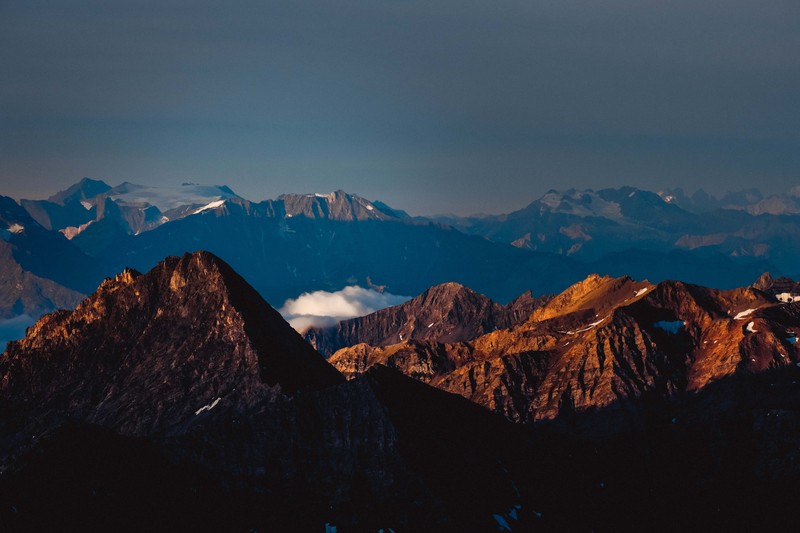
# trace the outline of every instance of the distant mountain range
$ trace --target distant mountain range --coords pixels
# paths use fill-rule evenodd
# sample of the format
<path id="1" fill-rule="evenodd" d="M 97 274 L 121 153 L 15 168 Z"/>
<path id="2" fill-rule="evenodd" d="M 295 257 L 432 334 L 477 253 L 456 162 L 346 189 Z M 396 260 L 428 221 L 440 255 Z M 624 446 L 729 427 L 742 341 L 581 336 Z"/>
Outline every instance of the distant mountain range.
<path id="1" fill-rule="evenodd" d="M 478 235 L 526 249 L 556 253 L 589 262 L 596 261 L 602 265 L 608 254 L 625 253 L 632 249 L 656 253 L 688 252 L 697 257 L 720 255 L 729 258 L 757 260 L 763 259 L 782 272 L 794 273 L 800 256 L 800 191 L 796 188 L 786 194 L 765 198 L 756 190 L 728 193 L 720 200 L 700 191 L 689 198 L 680 190 L 655 193 L 628 187 L 618 189 L 551 191 L 521 210 L 507 214 L 476 217 L 436 217 L 438 221 L 449 224 L 466 233 Z M 690 271 L 674 278 L 698 281 Z M 663 280 L 660 276 L 641 275 L 637 269 L 636 276 Z"/>
<path id="2" fill-rule="evenodd" d="M 26 277 L 21 289 L 6 292 L 0 300 L 0 316 L 39 315 L 56 307 L 74 305 L 75 296 L 66 297 L 66 290 L 86 294 L 104 278 L 129 267 L 148 271 L 164 257 L 204 248 L 223 258 L 246 277 L 263 296 L 275 304 L 311 290 L 337 291 L 347 285 L 378 286 L 394 294 L 417 294 L 434 285 L 455 281 L 504 304 L 528 290 L 537 295 L 556 293 L 589 274 L 627 275 L 656 282 L 671 278 L 725 289 L 745 285 L 765 271 L 792 276 L 800 258 L 800 225 L 793 193 L 767 198 L 752 190 L 716 199 L 699 193 L 689 197 L 677 190 L 658 194 L 631 188 L 558 192 L 553 190 L 520 211 L 503 215 L 475 217 L 412 217 L 379 201 L 372 201 L 340 191 L 324 194 L 289 194 L 256 203 L 243 198 L 226 186 L 204 186 L 188 183 L 178 187 L 152 187 L 126 183 L 115 186 L 87 178 L 45 200 L 2 200 L 4 212 L 0 227 L 8 270 L 19 267 Z"/>
<path id="3" fill-rule="evenodd" d="M 42 318 L 0 356 L 0 520 L 11 531 L 73 530 L 92 531 L 218 530 L 255 531 L 498 531 L 668 529 L 685 530 L 790 529 L 795 513 L 795 488 L 800 480 L 800 349 L 797 344 L 800 322 L 795 281 L 763 275 L 750 287 L 721 291 L 675 281 L 657 283 L 592 275 L 547 300 L 525 298 L 505 308 L 455 283 L 434 287 L 409 302 L 354 321 L 337 331 L 336 342 L 362 343 L 339 350 L 327 362 L 228 264 L 208 252 L 165 258 L 146 274 L 129 269 L 107 279 L 72 311 L 57 311 Z"/>

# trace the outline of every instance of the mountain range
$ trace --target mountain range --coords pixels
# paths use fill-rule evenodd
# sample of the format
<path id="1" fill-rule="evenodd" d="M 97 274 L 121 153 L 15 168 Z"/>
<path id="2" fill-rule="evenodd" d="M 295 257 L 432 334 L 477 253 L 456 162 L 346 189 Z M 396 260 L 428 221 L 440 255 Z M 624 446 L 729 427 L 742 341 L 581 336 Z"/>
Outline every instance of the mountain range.
<path id="1" fill-rule="evenodd" d="M 383 310 L 336 330 L 337 343 L 361 343 L 339 349 L 327 362 L 233 268 L 211 253 L 198 252 L 165 259 L 144 275 L 129 268 L 107 279 L 74 309 L 48 313 L 0 355 L 0 518 L 10 530 L 121 530 L 480 531 L 676 529 L 786 529 L 792 525 L 794 488 L 800 480 L 800 414 L 797 283 L 764 275 L 752 286 L 723 291 L 674 281 L 656 283 L 593 274 L 549 299 L 526 298 L 505 307 L 455 283 L 434 287 L 399 307 Z M 433 317 L 443 325 L 426 327 Z"/>

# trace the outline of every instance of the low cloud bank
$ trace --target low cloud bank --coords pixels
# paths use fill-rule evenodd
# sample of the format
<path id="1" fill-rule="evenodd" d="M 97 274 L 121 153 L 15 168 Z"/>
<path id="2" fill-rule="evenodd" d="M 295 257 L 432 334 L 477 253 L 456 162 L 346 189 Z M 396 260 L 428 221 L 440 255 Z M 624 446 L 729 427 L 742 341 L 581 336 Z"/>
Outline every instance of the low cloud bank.
<path id="1" fill-rule="evenodd" d="M 25 335 L 26 328 L 34 324 L 36 319 L 26 314 L 11 318 L 0 320 L 0 353 L 4 351 L 7 343 L 12 340 L 17 340 L 23 338 Z"/>
<path id="2" fill-rule="evenodd" d="M 279 311 L 294 329 L 302 333 L 311 327 L 323 327 L 333 325 L 344 319 L 366 315 L 387 307 L 398 305 L 410 299 L 410 297 L 391 294 L 357 286 L 348 286 L 337 292 L 316 291 L 302 294 L 297 299 L 287 299 Z"/>

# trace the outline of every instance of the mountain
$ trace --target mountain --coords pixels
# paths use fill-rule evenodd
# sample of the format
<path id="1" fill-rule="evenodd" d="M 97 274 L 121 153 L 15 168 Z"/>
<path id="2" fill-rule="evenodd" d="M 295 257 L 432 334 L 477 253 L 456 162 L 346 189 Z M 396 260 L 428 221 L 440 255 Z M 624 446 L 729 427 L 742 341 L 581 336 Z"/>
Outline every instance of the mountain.
<path id="1" fill-rule="evenodd" d="M 186 182 L 179 187 L 155 187 L 139 185 L 128 182 L 112 187 L 101 181 L 85 178 L 79 182 L 45 200 L 21 200 L 21 206 L 46 228 L 58 230 L 71 239 L 87 230 L 91 226 L 101 221 L 114 223 L 125 233 L 134 234 L 152 229 L 171 220 L 184 217 L 200 210 L 212 208 L 225 200 L 243 200 L 226 186 L 203 186 Z"/>
<path id="2" fill-rule="evenodd" d="M 425 386 L 391 370 L 378 368 L 348 383 L 316 352 L 230 267 L 211 254 L 201 252 L 166 259 L 145 275 L 129 269 L 107 280 L 73 311 L 59 311 L 41 318 L 23 340 L 10 343 L 0 362 L 0 507 L 5 524 L 22 530 L 83 527 L 93 530 L 192 529 L 323 530 L 326 522 L 345 528 L 376 530 L 380 528 L 457 530 L 467 527 L 492 528 L 495 514 L 504 515 L 526 501 L 525 488 L 532 478 L 523 459 L 527 433 L 464 399 Z M 534 513 L 514 512 L 520 524 L 535 519 Z"/>
<path id="3" fill-rule="evenodd" d="M 328 357 L 340 348 L 363 343 L 375 346 L 386 346 L 404 341 L 419 340 L 432 340 L 440 342 L 452 342 L 469 340 L 494 330 L 508 328 L 526 319 L 535 308 L 547 302 L 547 297 L 533 298 L 529 291 L 504 307 L 460 284 L 451 282 L 432 287 L 416 297 L 400 305 L 380 310 L 367 316 L 344 320 L 332 327 L 311 328 L 304 333 L 304 338 L 322 354 Z"/>
<path id="4" fill-rule="evenodd" d="M 484 531 L 678 529 L 682 530 L 787 529 L 794 522 L 794 488 L 800 480 L 797 352 L 787 331 L 798 332 L 796 308 L 754 288 L 722 292 L 670 281 L 655 285 L 626 278 L 589 277 L 535 310 L 528 321 L 512 329 L 491 332 L 467 344 L 413 341 L 405 347 L 412 356 L 416 345 L 435 347 L 453 366 L 436 374 L 459 384 L 459 372 L 469 367 L 475 386 L 487 392 L 492 382 L 495 411 L 527 413 L 525 424 L 514 424 L 476 404 L 488 397 L 476 390 L 472 401 L 425 384 L 378 363 L 346 382 L 245 282 L 216 256 L 200 252 L 161 262 L 144 276 L 130 269 L 108 280 L 75 310 L 48 314 L 0 356 L 0 520 L 9 531 L 73 530 L 92 531 L 274 531 Z M 538 402 L 534 411 L 525 411 L 526 391 Z"/>
<path id="5" fill-rule="evenodd" d="M 279 196 L 277 200 L 271 203 L 274 210 L 283 212 L 287 218 L 300 216 L 311 219 L 319 219 L 343 221 L 385 220 L 407 218 L 396 212 L 384 204 L 371 202 L 355 195 L 350 195 L 341 190 L 327 194 L 287 194 Z"/>
<path id="6" fill-rule="evenodd" d="M 619 189 L 551 191 L 522 210 L 507 215 L 441 219 L 454 227 L 420 217 L 411 217 L 384 204 L 340 191 L 324 194 L 290 194 L 256 203 L 237 196 L 229 187 L 186 184 L 179 187 L 150 187 L 126 183 L 114 187 L 86 179 L 43 202 L 22 201 L 30 213 L 68 236 L 74 245 L 98 262 L 105 276 L 130 265 L 142 271 L 153 267 L 162 257 L 202 248 L 218 254 L 254 283 L 261 294 L 276 302 L 312 290 L 334 291 L 351 284 L 368 285 L 367 278 L 397 294 L 416 294 L 435 284 L 457 281 L 505 303 L 528 288 L 539 294 L 562 291 L 573 280 L 594 272 L 654 279 L 682 279 L 688 282 L 732 288 L 748 282 L 765 270 L 788 274 L 800 258 L 800 226 L 793 217 L 753 216 L 743 211 L 719 209 L 701 214 L 686 211 L 653 193 L 628 187 Z M 68 209 L 78 217 L 52 226 L 54 218 L 41 217 L 41 212 Z M 530 253 L 518 254 L 508 249 L 512 245 Z"/>
<path id="7" fill-rule="evenodd" d="M 101 272 L 95 262 L 57 232 L 48 230 L 38 223 L 11 198 L 0 196 L 0 245 L 4 249 L 3 256 L 5 261 L 12 261 L 23 270 L 39 278 L 50 280 L 56 284 L 78 292 L 90 292 Z M 12 265 L 5 268 L 17 268 Z"/>
<path id="8" fill-rule="evenodd" d="M 1 395 L 7 407 L 17 402 L 58 412 L 66 391 L 74 391 L 69 406 L 72 413 L 81 413 L 87 421 L 100 423 L 129 435 L 145 435 L 162 430 L 201 406 L 220 396 L 231 402 L 254 402 L 263 392 L 262 382 L 288 393 L 334 385 L 342 378 L 240 277 L 222 261 L 205 252 L 165 260 L 144 276 L 131 269 L 105 281 L 91 297 L 85 300 L 73 311 L 61 311 L 44 316 L 22 341 L 10 343 L 2 363 L 4 386 Z M 160 398 L 162 403 L 130 404 L 130 396 Z M 73 370 L 53 379 L 49 369 L 54 364 Z M 13 417 L 28 416 L 26 410 L 17 405 Z M 154 354 L 170 353 L 169 359 L 153 360 Z M 165 394 L 179 385 L 181 394 Z M 215 353 L 232 355 L 215 359 Z M 27 423 L 39 423 L 31 416 Z M 205 334 L 188 335 L 191 330 Z M 120 376 L 119 367 L 128 370 Z"/>
<path id="9" fill-rule="evenodd" d="M 664 191 L 658 194 L 629 187 L 617 189 L 550 191 L 523 209 L 507 214 L 470 217 L 446 217 L 437 219 L 463 231 L 530 250 L 552 252 L 597 265 L 595 270 L 619 275 L 626 274 L 657 280 L 678 279 L 693 283 L 731 288 L 747 283 L 746 272 L 758 262 L 784 273 L 793 273 L 800 256 L 800 219 L 795 208 L 797 197 L 794 191 L 765 199 L 757 190 L 730 193 L 718 200 L 700 190 L 689 197 L 680 189 Z M 709 278 L 704 263 L 711 256 L 730 276 L 725 280 Z M 633 261 L 645 254 L 649 257 L 640 264 L 642 270 L 613 271 L 604 269 L 606 265 L 617 266 L 629 263 L 629 253 Z M 672 262 L 667 255 L 681 252 L 683 268 L 672 270 Z M 653 265 L 659 265 L 660 271 L 649 271 Z"/>
<path id="10" fill-rule="evenodd" d="M 752 286 L 754 288 L 771 295 L 778 300 L 787 303 L 792 303 L 796 301 L 800 301 L 800 283 L 788 277 L 780 277 L 776 279 L 772 278 L 769 272 L 765 272 Z"/>
<path id="11" fill-rule="evenodd" d="M 97 196 L 108 191 L 112 188 L 102 181 L 83 177 L 81 181 L 53 195 L 46 200 L 30 200 L 24 199 L 19 202 L 22 206 L 36 221 L 48 230 L 59 230 L 71 226 L 77 227 L 90 222 L 97 214 L 92 202 Z"/>
<path id="12" fill-rule="evenodd" d="M 565 287 L 580 269 L 572 260 L 549 254 L 537 254 L 459 232 L 439 224 L 391 218 L 356 196 L 328 196 L 304 195 L 291 201 L 288 207 L 283 200 L 262 202 L 258 204 L 225 201 L 216 206 L 136 235 L 121 236 L 110 231 L 108 237 L 97 241 L 106 244 L 102 250 L 85 250 L 101 261 L 106 271 L 117 271 L 127 265 L 143 271 L 149 269 L 164 256 L 179 254 L 201 247 L 223 258 L 251 282 L 268 299 L 281 302 L 312 290 L 336 291 L 347 285 L 383 285 L 392 294 L 417 294 L 431 286 L 448 281 L 466 284 L 505 303 L 528 289 L 540 294 Z M 91 227 L 73 240 L 82 246 L 93 233 Z M 748 277 L 752 279 L 766 269 L 760 268 Z"/>
<path id="13" fill-rule="evenodd" d="M 405 342 L 389 346 L 360 345 L 340 350 L 329 359 L 344 375 L 353 376 L 378 362 L 448 391 L 458 393 L 513 420 L 530 422 L 555 418 L 566 411 L 577 412 L 618 405 L 651 395 L 666 398 L 702 389 L 709 384 L 740 373 L 760 372 L 770 368 L 793 367 L 800 359 L 796 343 L 800 322 L 795 304 L 784 303 L 766 293 L 751 288 L 722 291 L 671 281 L 654 284 L 629 279 L 594 276 L 574 285 L 542 307 L 535 310 L 528 321 L 512 329 L 492 332 L 465 343 Z"/>
<path id="14" fill-rule="evenodd" d="M 524 208 L 506 215 L 486 216 L 449 221 L 461 230 L 527 249 L 579 256 L 586 259 L 597 259 L 606 253 L 637 247 L 647 249 L 664 250 L 660 245 L 673 230 L 688 231 L 696 222 L 696 217 L 665 201 L 657 194 L 629 187 L 619 189 L 550 191 Z"/>

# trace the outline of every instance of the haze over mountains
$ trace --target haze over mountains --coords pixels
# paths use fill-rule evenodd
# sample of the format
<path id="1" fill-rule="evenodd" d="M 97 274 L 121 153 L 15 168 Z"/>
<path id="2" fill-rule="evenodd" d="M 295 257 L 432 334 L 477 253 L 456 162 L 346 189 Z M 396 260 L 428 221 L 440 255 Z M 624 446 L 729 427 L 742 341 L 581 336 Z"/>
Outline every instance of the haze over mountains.
<path id="1" fill-rule="evenodd" d="M 198 249 L 210 250 L 226 260 L 271 302 L 280 303 L 308 291 L 335 291 L 354 285 L 400 295 L 415 295 L 438 283 L 458 282 L 503 304 L 530 290 L 535 295 L 555 293 L 593 272 L 656 281 L 673 278 L 725 289 L 748 284 L 766 270 L 778 275 L 795 273 L 800 247 L 796 190 L 766 198 L 755 190 L 729 194 L 719 200 L 699 192 L 690 197 L 678 190 L 656 193 L 630 188 L 547 193 L 525 208 L 509 214 L 475 217 L 412 217 L 385 204 L 342 192 L 286 195 L 257 203 L 240 197 L 230 187 L 187 184 L 176 187 L 151 187 L 125 183 L 113 187 L 99 180 L 85 179 L 45 200 L 3 200 L 3 264 L 15 288 L 5 293 L 0 313 L 8 319 L 25 315 L 34 317 L 58 307 L 71 307 L 77 300 L 68 291 L 86 294 L 104 278 L 129 267 L 147 271 L 164 257 Z"/>

